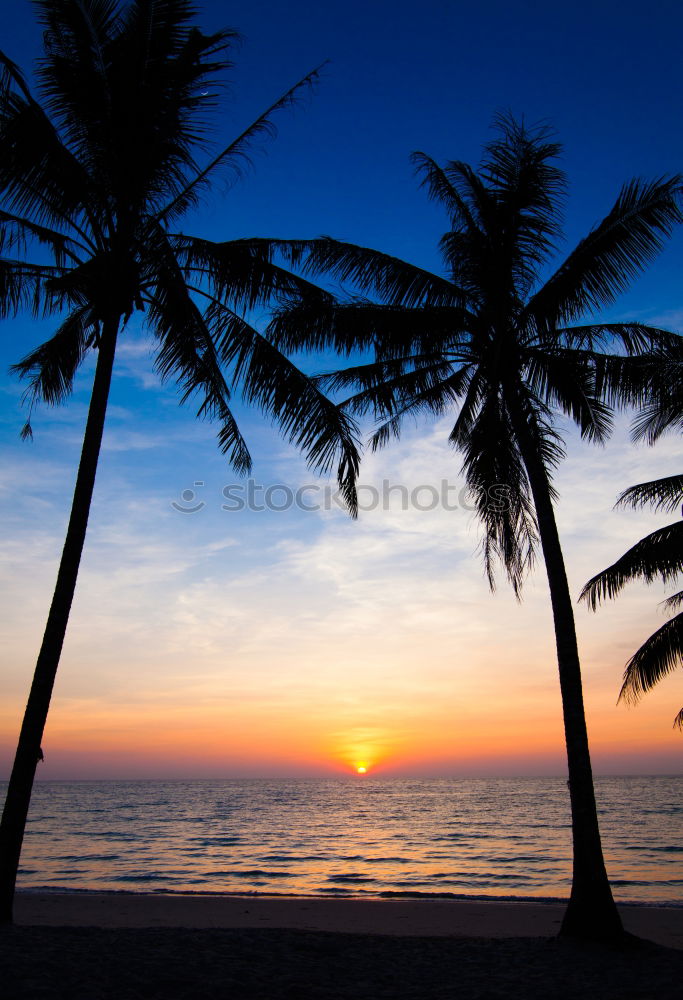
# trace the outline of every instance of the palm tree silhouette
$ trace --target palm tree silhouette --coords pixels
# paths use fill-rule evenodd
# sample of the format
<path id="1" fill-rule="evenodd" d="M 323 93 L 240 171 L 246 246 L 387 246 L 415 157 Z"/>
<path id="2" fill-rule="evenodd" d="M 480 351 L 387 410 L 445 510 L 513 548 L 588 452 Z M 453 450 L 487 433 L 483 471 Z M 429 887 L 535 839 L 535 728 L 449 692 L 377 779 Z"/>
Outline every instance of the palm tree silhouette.
<path id="1" fill-rule="evenodd" d="M 683 571 L 683 520 L 678 520 L 645 536 L 610 566 L 593 577 L 584 587 L 580 596 L 593 611 L 604 598 L 615 598 L 628 583 L 639 578 L 650 584 L 660 578 L 665 584 L 675 582 Z M 641 403 L 640 412 L 634 423 L 634 439 L 654 443 L 668 430 L 680 430 L 683 425 L 683 401 L 681 395 L 680 363 L 666 351 L 660 351 L 651 359 L 632 366 L 626 378 L 622 377 L 622 394 L 627 401 Z M 683 663 L 683 611 L 670 619 L 643 642 L 626 664 L 619 700 L 635 703 L 660 680 Z M 648 505 L 655 511 L 683 513 L 683 475 L 679 474 L 635 485 L 620 494 L 616 506 L 638 509 Z M 664 601 L 664 608 L 674 612 L 683 605 L 683 590 Z M 674 718 L 674 726 L 683 729 L 683 708 Z"/>
<path id="2" fill-rule="evenodd" d="M 681 217 L 676 198 L 681 178 L 625 184 L 610 212 L 543 283 L 542 278 L 560 231 L 565 176 L 554 162 L 561 149 L 545 128 L 529 128 L 508 116 L 496 118 L 497 135 L 487 146 L 478 171 L 458 160 L 441 166 L 421 152 L 413 157 L 424 186 L 449 214 L 451 227 L 439 242 L 446 273 L 434 274 L 375 250 L 326 238 L 280 246 L 288 261 L 299 264 L 306 275 L 325 274 L 352 285 L 361 294 L 338 302 L 327 292 L 301 294 L 276 312 L 269 331 L 280 347 L 374 352 L 374 361 L 319 377 L 321 385 L 336 392 L 354 389 L 341 408 L 359 415 L 374 413 L 381 422 L 371 441 L 375 449 L 400 433 L 404 417 L 458 411 L 449 441 L 464 454 L 464 472 L 484 528 L 483 557 L 491 586 L 495 560 L 501 561 L 517 595 L 540 540 L 547 573 L 554 620 L 568 760 L 574 854 L 572 891 L 562 926 L 563 934 L 597 938 L 617 937 L 623 932 L 605 871 L 594 794 L 572 602 L 554 512 L 552 472 L 563 456 L 562 440 L 555 426 L 558 412 L 577 422 L 584 438 L 602 443 L 610 431 L 610 410 L 605 399 L 616 392 L 623 357 L 648 353 L 661 343 L 676 344 L 676 336 L 635 323 L 569 325 L 611 303 L 654 256 Z M 500 484 L 505 486 L 506 503 L 495 500 Z"/>
<path id="3" fill-rule="evenodd" d="M 358 458 L 353 422 L 323 397 L 322 392 L 244 318 L 277 294 L 305 289 L 306 282 L 275 265 L 268 247 L 244 240 L 218 243 L 185 235 L 176 229 L 184 213 L 196 204 L 219 167 L 239 172 L 253 138 L 273 132 L 272 115 L 295 101 L 298 92 L 315 81 L 316 71 L 305 77 L 214 157 L 209 153 L 210 115 L 217 107 L 217 78 L 232 65 L 227 55 L 237 36 L 231 29 L 206 35 L 190 23 L 197 11 L 187 0 L 134 0 L 123 8 L 116 0 L 40 0 L 35 4 L 44 33 L 44 52 L 37 71 L 39 101 L 32 94 L 18 66 L 0 54 L 0 253 L 0 315 L 8 317 L 27 307 L 37 316 L 59 316 L 57 332 L 14 367 L 28 382 L 28 401 L 58 404 L 69 395 L 77 369 L 91 352 L 98 358 L 69 524 L 54 594 L 24 718 L 0 828 L 0 920 L 11 920 L 14 887 L 35 769 L 76 582 L 97 467 L 117 340 L 136 310 L 157 342 L 156 365 L 163 380 L 175 379 L 184 400 L 197 398 L 199 415 L 218 420 L 220 448 L 240 474 L 249 471 L 252 459 L 231 410 L 231 390 L 238 382 L 245 397 L 272 415 L 288 438 L 303 449 L 312 468 L 329 469 L 339 457 L 338 479 L 352 511 Z M 30 413 L 23 434 L 31 435 Z"/>

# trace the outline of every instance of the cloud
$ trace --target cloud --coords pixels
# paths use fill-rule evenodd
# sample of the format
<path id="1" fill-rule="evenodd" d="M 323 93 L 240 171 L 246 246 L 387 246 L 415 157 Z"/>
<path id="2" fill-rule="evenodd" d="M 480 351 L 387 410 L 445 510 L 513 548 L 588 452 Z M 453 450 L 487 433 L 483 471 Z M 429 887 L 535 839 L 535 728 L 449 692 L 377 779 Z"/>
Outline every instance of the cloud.
<path id="1" fill-rule="evenodd" d="M 229 481 L 220 456 L 203 457 L 206 507 L 194 516 L 173 511 L 169 482 L 191 483 L 178 459 L 187 445 L 190 463 L 196 454 L 178 422 L 165 439 L 154 421 L 148 435 L 159 443 L 152 453 L 167 477 L 158 481 L 140 466 L 136 450 L 121 450 L 118 465 L 104 458 L 53 708 L 54 730 L 75 733 L 88 718 L 101 718 L 117 733 L 128 717 L 133 741 L 183 715 L 201 743 L 202 724 L 254 732 L 271 719 L 275 756 L 293 739 L 341 759 L 362 730 L 406 760 L 419 751 L 446 758 L 488 741 L 490 753 L 508 754 L 517 742 L 529 741 L 530 723 L 549 746 L 562 741 L 551 614 L 542 562 L 528 581 L 519 605 L 501 577 L 498 592 L 490 594 L 478 553 L 479 527 L 470 509 L 402 509 L 397 490 L 389 507 L 363 511 L 355 523 L 341 510 L 227 513 L 220 508 L 220 484 Z M 634 482 L 672 471 L 677 461 L 673 439 L 651 449 L 631 445 L 623 421 L 614 440 L 602 451 L 568 439 L 568 458 L 557 474 L 558 516 L 573 592 L 662 519 L 646 512 L 613 512 L 617 492 Z M 5 512 L 13 531 L 1 550 L 9 661 L 3 687 L 10 702 L 20 706 L 49 600 L 64 524 L 62 484 L 74 475 L 68 463 L 17 462 L 17 509 Z M 640 716 L 614 707 L 624 660 L 656 623 L 658 591 L 635 587 L 594 615 L 577 605 L 589 710 L 597 725 L 597 744 L 646 730 L 652 736 L 678 709 L 668 692 L 650 696 Z M 381 491 L 383 481 L 408 489 L 449 481 L 458 498 L 460 458 L 446 445 L 448 422 L 441 421 L 364 460 L 362 480 Z M 311 479 L 299 457 L 278 447 L 262 480 L 298 484 Z"/>

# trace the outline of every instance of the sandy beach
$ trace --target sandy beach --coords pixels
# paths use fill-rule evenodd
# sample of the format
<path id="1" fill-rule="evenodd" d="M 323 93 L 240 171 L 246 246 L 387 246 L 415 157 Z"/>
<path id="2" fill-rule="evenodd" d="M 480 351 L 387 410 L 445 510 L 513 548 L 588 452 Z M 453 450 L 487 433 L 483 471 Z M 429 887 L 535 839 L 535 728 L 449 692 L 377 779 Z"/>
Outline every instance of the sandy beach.
<path id="1" fill-rule="evenodd" d="M 418 998 L 566 998 L 592 996 L 599 1000 L 672 1000 L 679 997 L 683 968 L 683 909 L 624 906 L 620 908 L 626 929 L 649 942 L 622 949 L 568 942 L 555 938 L 564 907 L 557 903 L 436 899 L 329 899 L 316 897 L 180 895 L 90 892 L 65 894 L 19 893 L 15 926 L 0 934 L 0 972 L 4 997 L 20 1000 L 161 998 L 228 997 L 240 1000 Z"/>
<path id="2" fill-rule="evenodd" d="M 24 925 L 121 928 L 280 929 L 382 935 L 504 938 L 509 937 L 552 937 L 557 933 L 564 910 L 563 904 L 491 900 L 431 899 L 329 898 L 299 896 L 143 894 L 139 893 L 31 893 L 18 893 L 15 911 L 16 923 Z M 683 949 L 683 908 L 660 908 L 641 906 L 621 906 L 623 923 L 630 933 L 668 947 Z"/>

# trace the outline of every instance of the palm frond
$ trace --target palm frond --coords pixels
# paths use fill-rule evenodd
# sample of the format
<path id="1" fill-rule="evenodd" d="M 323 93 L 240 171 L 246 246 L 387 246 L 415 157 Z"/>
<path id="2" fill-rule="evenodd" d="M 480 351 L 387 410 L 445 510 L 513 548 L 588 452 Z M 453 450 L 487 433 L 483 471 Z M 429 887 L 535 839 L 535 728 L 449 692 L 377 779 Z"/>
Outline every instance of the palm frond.
<path id="1" fill-rule="evenodd" d="M 444 166 L 444 174 L 467 208 L 467 214 L 462 214 L 459 226 L 456 219 L 456 227 L 470 235 L 478 234 L 482 237 L 487 237 L 492 233 L 496 218 L 496 200 L 493 193 L 480 175 L 467 163 L 457 160 L 451 160 Z"/>
<path id="2" fill-rule="evenodd" d="M 497 236 L 501 239 L 518 294 L 524 296 L 536 281 L 538 269 L 546 260 L 561 232 L 561 206 L 566 190 L 566 175 L 554 162 L 561 153 L 561 146 L 551 139 L 551 130 L 546 126 L 529 127 L 507 114 L 496 116 L 494 123 L 499 135 L 487 145 L 479 173 L 495 198 Z"/>
<path id="3" fill-rule="evenodd" d="M 637 323 L 596 324 L 549 331 L 539 338 L 540 343 L 552 345 L 558 343 L 581 356 L 593 371 L 596 393 L 610 406 L 635 406 L 642 408 L 634 423 L 633 438 L 637 440 L 645 436 L 651 443 L 665 430 L 676 424 L 680 409 L 677 388 L 681 383 L 680 375 L 683 358 L 683 337 L 670 331 Z"/>
<path id="4" fill-rule="evenodd" d="M 552 473 L 565 457 L 564 439 L 554 425 L 554 414 L 545 402 L 525 386 L 526 391 L 520 392 L 518 387 L 512 387 L 510 392 L 505 394 L 506 409 L 510 415 L 511 425 L 515 425 L 515 441 L 521 452 L 519 415 L 523 413 L 523 423 L 524 433 L 537 459 L 540 463 L 552 501 L 557 500 L 557 494 L 552 484 Z"/>
<path id="5" fill-rule="evenodd" d="M 679 474 L 635 485 L 622 492 L 618 498 L 616 506 L 638 509 L 648 505 L 656 511 L 674 512 L 683 502 L 683 475 Z"/>
<path id="6" fill-rule="evenodd" d="M 623 352 L 623 356 L 633 358 L 644 357 L 644 361 L 653 361 L 660 357 L 680 356 L 683 346 L 683 337 L 671 331 L 638 322 L 622 322 L 620 323 L 598 323 L 583 325 L 576 325 L 547 332 L 552 338 L 573 349 L 582 349 L 593 352 L 608 351 L 615 351 Z M 540 336 L 544 337 L 544 331 L 540 331 Z"/>
<path id="7" fill-rule="evenodd" d="M 332 348 L 339 354 L 348 355 L 355 351 L 373 349 L 379 361 L 429 355 L 434 360 L 438 356 L 455 361 L 459 350 L 467 341 L 466 331 L 473 318 L 467 310 L 456 307 L 433 307 L 415 308 L 378 304 L 374 301 L 362 299 L 339 302 L 330 297 L 316 303 L 310 296 L 303 303 L 286 305 L 275 310 L 268 328 L 269 337 L 282 348 L 292 350 L 310 349 L 321 350 Z"/>
<path id="8" fill-rule="evenodd" d="M 451 435 L 452 440 L 459 441 L 463 457 L 463 471 L 484 531 L 481 547 L 489 587 L 494 591 L 496 565 L 502 566 L 518 599 L 527 573 L 533 564 L 538 538 L 535 515 L 530 496 L 527 475 L 507 409 L 502 403 L 500 397 L 488 387 L 479 386 L 480 401 L 470 405 L 473 412 L 468 416 L 466 428 L 456 423 Z"/>
<path id="9" fill-rule="evenodd" d="M 313 301 L 322 305 L 333 300 L 331 296 L 304 278 L 277 264 L 274 259 L 278 249 L 276 241 L 265 239 L 240 239 L 220 243 L 173 233 L 168 239 L 186 279 L 203 284 L 213 297 L 232 303 L 233 308 L 251 311 L 275 301 L 290 299 Z"/>
<path id="10" fill-rule="evenodd" d="M 19 66 L 10 59 L 4 52 L 0 51 L 0 99 L 3 103 L 11 98 L 12 89 L 16 89 L 26 101 L 32 101 L 32 96 L 24 75 Z"/>
<path id="11" fill-rule="evenodd" d="M 221 369 L 211 332 L 204 317 L 190 295 L 190 291 L 181 276 L 169 247 L 166 256 L 166 265 L 158 269 L 154 291 L 148 294 L 148 323 L 159 343 L 155 364 L 163 381 L 174 379 L 182 390 L 181 404 L 198 395 L 200 401 L 197 416 L 220 421 L 218 440 L 221 451 L 240 475 L 246 475 L 252 468 L 251 456 L 230 407 L 231 394 Z"/>
<path id="12" fill-rule="evenodd" d="M 561 156 L 564 147 L 554 138 L 554 131 L 548 124 L 543 122 L 530 126 L 523 120 L 518 120 L 509 112 L 499 112 L 493 116 L 492 128 L 497 134 L 485 147 L 479 172 L 494 191 L 505 194 L 517 190 L 525 195 L 520 207 L 536 211 L 548 234 L 557 234 L 558 230 L 560 205 L 566 191 L 567 183 L 565 173 L 553 162 Z"/>
<path id="13" fill-rule="evenodd" d="M 233 387 L 239 387 L 245 400 L 260 407 L 278 426 L 286 438 L 302 450 L 310 467 L 324 474 L 336 467 L 340 492 L 352 515 L 357 516 L 356 484 L 360 462 L 358 430 L 352 418 L 332 402 L 320 391 L 315 381 L 300 370 L 266 338 L 222 302 L 196 287 L 194 291 L 208 300 L 209 304 L 204 314 L 219 360 L 230 370 Z"/>
<path id="14" fill-rule="evenodd" d="M 472 365 L 467 382 L 463 387 L 463 393 L 460 400 L 456 421 L 449 435 L 449 443 L 456 449 L 465 449 L 481 408 L 484 404 L 487 396 L 488 386 L 480 371 Z"/>
<path id="15" fill-rule="evenodd" d="M 342 403 L 344 409 L 360 417 L 372 412 L 380 419 L 394 415 L 405 406 L 414 403 L 421 408 L 423 393 L 434 399 L 442 392 L 445 406 L 447 400 L 454 401 L 457 397 L 454 385 L 461 386 L 468 376 L 466 369 L 455 370 L 449 361 L 424 355 L 395 359 L 382 359 L 363 365 L 354 366 L 341 370 L 319 374 L 314 377 L 315 384 L 334 394 L 352 387 L 358 390 Z M 435 402 L 436 409 L 432 412 L 443 412 L 441 404 Z"/>
<path id="16" fill-rule="evenodd" d="M 447 172 L 430 157 L 423 152 L 417 151 L 411 155 L 411 160 L 415 166 L 415 173 L 422 178 L 419 185 L 426 188 L 430 198 L 441 203 L 446 209 L 449 215 L 453 226 L 464 226 L 469 232 L 476 232 L 479 228 L 477 220 L 473 214 L 467 200 L 449 178 Z"/>
<path id="17" fill-rule="evenodd" d="M 584 587 L 580 595 L 580 600 L 585 600 L 593 611 L 600 601 L 607 598 L 614 598 L 628 582 L 640 578 L 648 584 L 659 578 L 665 583 L 669 582 L 677 578 L 683 569 L 683 520 L 656 530 L 643 538 L 632 547 L 612 565 L 591 579 Z"/>
<path id="18" fill-rule="evenodd" d="M 93 187 L 86 170 L 63 141 L 55 125 L 31 93 L 24 78 L 16 66 L 4 53 L 0 53 L 1 78 L 0 89 L 0 143 L 4 152 L 0 164 L 0 191 L 6 200 L 6 207 L 18 215 L 55 228 L 65 224 L 80 236 L 83 242 L 94 248 L 81 222 L 88 215 L 86 194 Z M 85 11 L 82 4 L 62 0 L 59 4 L 43 4 L 44 8 L 79 8 L 78 17 Z M 87 222 L 96 231 L 95 219 L 90 215 Z"/>
<path id="19" fill-rule="evenodd" d="M 65 301 L 54 284 L 65 275 L 64 269 L 47 265 L 43 266 L 27 263 L 21 260 L 0 259 L 0 318 L 13 316 L 24 309 L 28 309 L 35 318 L 44 317 L 60 311 Z"/>
<path id="20" fill-rule="evenodd" d="M 549 329 L 572 321 L 584 313 L 598 310 L 612 304 L 661 250 L 674 228 L 683 218 L 679 203 L 682 177 L 675 176 L 654 181 L 633 180 L 623 187 L 610 213 L 575 249 L 555 273 L 531 299 L 525 310 L 525 316 L 533 319 L 539 328 Z"/>
<path id="21" fill-rule="evenodd" d="M 69 141 L 74 143 L 82 137 L 85 121 L 83 112 L 87 109 L 90 123 L 99 133 L 102 114 L 112 110 L 107 85 L 107 67 L 110 61 L 110 47 L 120 28 L 119 4 L 114 0 L 98 0 L 87 2 L 75 2 L 67 0 L 35 0 L 34 5 L 43 28 L 43 54 L 38 67 L 39 86 L 45 105 Z M 100 107 L 100 122 L 93 113 L 96 107 Z M 85 85 L 86 93 L 77 85 L 80 79 Z"/>
<path id="22" fill-rule="evenodd" d="M 619 700 L 635 703 L 664 677 L 683 664 L 683 614 L 679 614 L 667 622 L 644 642 L 628 662 L 625 669 Z"/>
<path id="23" fill-rule="evenodd" d="M 642 366 L 638 373 L 640 384 L 636 387 L 641 391 L 634 395 L 634 402 L 641 407 L 633 422 L 631 436 L 634 441 L 643 440 L 653 445 L 665 432 L 683 430 L 683 359 L 681 347 L 683 338 L 679 338 L 677 343 L 665 345 L 649 357 L 642 359 Z"/>
<path id="24" fill-rule="evenodd" d="M 671 398 L 658 400 L 652 400 L 644 405 L 633 421 L 631 432 L 631 438 L 635 441 L 643 441 L 653 445 L 666 431 L 683 431 L 683 413 L 679 400 Z"/>
<path id="25" fill-rule="evenodd" d="M 37 104 L 6 101 L 0 110 L 0 141 L 4 150 L 0 163 L 0 188 L 7 208 L 20 217 L 31 217 L 35 222 L 57 229 L 65 225 L 73 229 L 86 244 L 93 246 L 82 224 L 82 216 L 87 213 L 84 206 L 91 183 L 85 171 L 59 140 L 51 124 Z"/>
<path id="26" fill-rule="evenodd" d="M 87 247 L 75 239 L 73 235 L 39 225 L 31 220 L 14 215 L 0 209 L 0 253 L 16 249 L 24 253 L 30 241 L 34 240 L 48 248 L 51 252 L 55 265 L 61 269 L 68 263 L 77 264 L 82 261 L 77 252 L 79 250 L 87 252 Z"/>
<path id="27" fill-rule="evenodd" d="M 349 283 L 362 293 L 371 293 L 377 296 L 386 304 L 410 308 L 432 306 L 467 306 L 467 297 L 463 291 L 444 278 L 379 251 L 335 240 L 329 237 L 321 237 L 313 240 L 301 241 L 296 247 L 296 256 L 302 263 L 304 273 L 312 275 L 325 274 L 344 283 Z"/>
<path id="28" fill-rule="evenodd" d="M 425 366 L 403 372 L 397 369 L 395 362 L 367 365 L 365 379 L 363 369 L 357 369 L 356 383 L 364 388 L 341 403 L 342 407 L 361 417 L 372 410 L 377 418 L 382 421 L 370 438 L 371 449 L 375 451 L 384 446 L 391 437 L 399 438 L 405 416 L 410 416 L 415 420 L 424 413 L 436 419 L 445 413 L 456 401 L 469 377 L 469 372 L 463 369 L 454 372 L 451 365 L 426 362 Z M 341 388 L 345 382 L 342 371 L 331 378 L 326 376 L 325 384 L 330 388 Z M 386 381 L 372 381 L 385 365 L 391 373 Z"/>
<path id="29" fill-rule="evenodd" d="M 351 514 L 355 517 L 358 509 L 356 487 L 360 461 L 359 430 L 351 417 L 327 398 L 310 378 L 301 371 L 271 343 L 254 329 L 242 324 L 240 343 L 235 344 L 236 327 L 229 323 L 223 324 L 224 310 L 217 308 L 214 319 L 214 334 L 218 339 L 221 357 L 234 367 L 235 377 L 247 402 L 257 405 L 276 422 L 285 437 L 303 451 L 310 468 L 327 475 L 336 466 L 338 486 Z"/>
<path id="30" fill-rule="evenodd" d="M 683 606 L 683 591 L 679 591 L 679 592 L 669 597 L 663 601 L 661 606 L 670 612 L 676 611 Z"/>
<path id="31" fill-rule="evenodd" d="M 544 350 L 529 346 L 525 351 L 526 363 L 526 382 L 533 393 L 543 400 L 546 405 L 559 409 L 574 421 L 579 427 L 583 438 L 594 443 L 605 444 L 613 427 L 612 410 L 596 390 L 592 357 L 587 353 L 557 347 Z"/>
<path id="32" fill-rule="evenodd" d="M 41 401 L 51 405 L 59 405 L 71 394 L 75 375 L 89 348 L 97 337 L 100 326 L 87 306 L 74 312 L 64 320 L 56 334 L 11 367 L 10 372 L 29 382 L 24 397 L 33 408 L 34 403 Z"/>
<path id="33" fill-rule="evenodd" d="M 319 352 L 330 348 L 342 356 L 348 356 L 356 351 L 365 351 L 374 347 L 380 331 L 401 322 L 401 308 L 386 306 L 367 300 L 339 303 L 330 295 L 323 293 L 275 307 L 266 331 L 269 338 L 278 348 L 286 351 L 309 350 Z"/>
<path id="34" fill-rule="evenodd" d="M 484 535 L 481 548 L 489 586 L 495 590 L 495 571 L 498 564 L 502 565 L 518 599 L 527 573 L 533 565 L 538 538 L 536 517 L 531 497 L 528 476 L 508 402 L 490 381 L 483 366 L 472 366 L 472 373 L 466 387 L 455 424 L 450 434 L 450 441 L 464 456 L 463 469 L 471 494 L 475 499 L 477 512 L 484 527 Z M 527 422 L 534 446 L 547 471 L 560 460 L 562 454 L 557 437 L 544 419 L 544 408 L 540 402 L 528 408 Z M 551 497 L 556 496 L 548 472 L 548 487 Z"/>
<path id="35" fill-rule="evenodd" d="M 313 88 L 318 80 L 325 62 L 307 74 L 290 88 L 237 137 L 223 149 L 203 168 L 198 170 L 181 191 L 157 213 L 156 220 L 160 222 L 171 218 L 184 211 L 194 198 L 197 189 L 208 182 L 211 176 L 218 168 L 226 165 L 231 168 L 235 179 L 241 177 L 245 168 L 251 165 L 249 152 L 256 138 L 273 138 L 277 131 L 272 117 L 280 111 L 293 106 L 298 102 L 300 90 Z"/>

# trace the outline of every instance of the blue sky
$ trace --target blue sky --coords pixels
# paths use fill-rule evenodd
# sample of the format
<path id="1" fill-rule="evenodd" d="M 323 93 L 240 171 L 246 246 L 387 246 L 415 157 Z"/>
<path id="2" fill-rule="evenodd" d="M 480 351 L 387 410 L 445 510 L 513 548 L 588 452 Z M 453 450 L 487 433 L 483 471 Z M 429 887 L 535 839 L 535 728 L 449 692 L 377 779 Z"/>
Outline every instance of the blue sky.
<path id="1" fill-rule="evenodd" d="M 558 772 L 562 767 L 559 703 L 543 578 L 536 573 L 521 610 L 504 588 L 489 598 L 476 555 L 477 529 L 470 513 L 368 512 L 354 525 L 342 511 L 230 514 L 222 509 L 222 488 L 236 480 L 217 451 L 213 432 L 154 377 L 149 346 L 134 331 L 122 339 L 86 555 L 51 719 L 58 755 L 49 754 L 44 776 L 165 773 L 168 734 L 149 706 L 163 701 L 177 728 L 179 705 L 220 712 L 211 734 L 259 716 L 281 760 L 216 738 L 210 773 L 303 772 L 315 746 L 342 760 L 345 746 L 381 746 L 410 771 L 408 748 L 429 728 L 460 726 L 463 741 L 440 754 L 422 736 L 421 754 L 438 773 Z M 231 138 L 304 73 L 328 59 L 315 93 L 278 118 L 279 136 L 254 152 L 254 168 L 235 186 L 220 183 L 185 228 L 217 239 L 259 235 L 305 237 L 323 233 L 374 246 L 434 269 L 445 220 L 416 184 L 408 157 L 413 150 L 477 163 L 494 113 L 503 109 L 556 127 L 570 184 L 566 216 L 567 249 L 607 212 L 624 180 L 683 170 L 680 64 L 681 8 L 674 3 L 487 4 L 358 2 L 209 4 L 199 22 L 208 30 L 228 24 L 244 34 L 217 138 Z M 34 444 L 20 443 L 20 388 L 5 370 L 50 331 L 26 318 L 4 322 L 0 342 L 2 408 L 0 445 L 5 475 L 3 579 L 8 657 L 0 748 L 8 759 L 47 606 L 64 529 L 91 376 L 88 365 L 68 407 L 36 414 Z M 680 760 L 680 739 L 667 730 L 681 700 L 673 680 L 632 713 L 613 705 L 625 657 L 659 623 L 656 593 L 637 589 L 620 604 L 580 621 L 586 638 L 588 701 L 600 733 L 598 758 L 604 770 L 633 770 L 646 749 L 644 770 L 674 770 Z M 611 514 L 615 493 L 635 481 L 671 472 L 680 448 L 673 438 L 654 450 L 631 448 L 624 422 L 613 445 L 602 453 L 571 442 L 559 509 L 575 589 L 658 521 L 647 514 Z M 447 450 L 445 425 L 408 431 L 404 442 L 364 465 L 365 482 L 458 483 L 459 459 Z M 606 316 L 663 324 L 683 332 L 682 235 L 678 234 L 653 267 Z M 260 484 L 313 482 L 300 459 L 257 414 L 239 409 Z M 36 53 L 39 37 L 28 4 L 14 0 L 0 9 L 1 47 L 22 66 Z M 555 735 L 524 755 L 509 717 L 538 704 L 539 721 L 553 704 Z M 505 731 L 497 757 L 467 757 L 468 732 Z M 200 732 L 183 736 L 187 762 L 172 773 L 206 773 Z M 504 657 L 529 669 L 510 702 L 499 694 Z M 172 509 L 189 487 L 206 506 L 191 516 Z M 306 717 L 311 740 L 292 741 L 288 719 Z M 130 722 L 127 741 L 110 717 L 116 705 Z M 97 731 L 112 730 L 99 751 Z M 158 734 L 149 744 L 139 735 L 146 730 Z"/>

